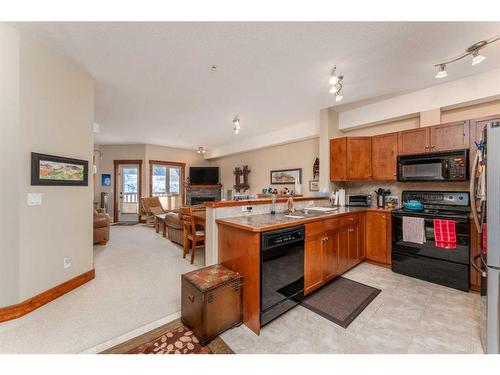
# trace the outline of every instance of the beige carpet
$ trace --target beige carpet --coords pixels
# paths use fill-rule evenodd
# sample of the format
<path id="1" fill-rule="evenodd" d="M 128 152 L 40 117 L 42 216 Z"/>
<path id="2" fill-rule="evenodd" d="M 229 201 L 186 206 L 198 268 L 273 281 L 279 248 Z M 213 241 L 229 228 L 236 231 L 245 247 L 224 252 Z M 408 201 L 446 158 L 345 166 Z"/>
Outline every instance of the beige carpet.
<path id="1" fill-rule="evenodd" d="M 21 318 L 0 324 L 0 353 L 77 353 L 112 339 L 167 316 L 180 310 L 180 275 L 199 267 L 182 258 L 182 249 L 144 225 L 134 226 L 112 226 L 111 231 L 111 241 L 105 246 L 94 246 L 94 259 L 96 276 L 94 280 Z M 203 254 L 200 250 L 197 254 L 196 263 L 203 262 Z"/>

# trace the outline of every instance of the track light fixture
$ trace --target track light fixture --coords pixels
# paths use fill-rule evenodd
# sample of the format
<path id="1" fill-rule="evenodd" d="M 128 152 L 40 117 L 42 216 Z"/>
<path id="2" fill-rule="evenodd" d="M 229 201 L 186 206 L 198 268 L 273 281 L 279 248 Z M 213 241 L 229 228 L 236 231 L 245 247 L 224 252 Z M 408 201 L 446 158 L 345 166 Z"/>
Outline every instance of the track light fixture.
<path id="1" fill-rule="evenodd" d="M 486 59 L 486 57 L 485 57 L 480 54 L 479 55 L 479 50 L 474 50 L 472 53 L 472 60 L 471 64 L 474 65 L 476 65 L 480 63 Z"/>
<path id="2" fill-rule="evenodd" d="M 443 78 L 447 76 L 446 65 L 444 64 L 440 65 L 437 66 L 438 70 L 435 76 L 435 78 Z"/>
<path id="3" fill-rule="evenodd" d="M 500 34 L 488 40 L 483 40 L 476 43 L 467 48 L 465 52 L 455 57 L 449 59 L 434 65 L 438 70 L 438 71 L 435 77 L 439 79 L 447 76 L 446 67 L 450 64 L 463 59 L 468 56 L 472 57 L 471 63 L 473 66 L 479 64 L 484 61 L 487 57 L 480 55 L 480 50 L 486 47 L 490 44 L 500 40 Z"/>
<path id="4" fill-rule="evenodd" d="M 233 120 L 233 130 L 235 134 L 239 134 L 241 126 L 240 125 L 240 120 L 238 116 L 235 116 Z"/>
<path id="5" fill-rule="evenodd" d="M 207 152 L 206 151 L 203 146 L 199 146 L 197 152 L 197 154 L 202 155 L 203 155 Z"/>
<path id="6" fill-rule="evenodd" d="M 329 91 L 331 94 L 335 94 L 335 99 L 337 103 L 343 99 L 343 94 L 342 96 L 341 91 L 343 86 L 342 84 L 344 76 L 340 75 L 340 76 L 336 75 L 336 66 L 332 69 L 331 76 L 329 82 L 331 86 Z"/>

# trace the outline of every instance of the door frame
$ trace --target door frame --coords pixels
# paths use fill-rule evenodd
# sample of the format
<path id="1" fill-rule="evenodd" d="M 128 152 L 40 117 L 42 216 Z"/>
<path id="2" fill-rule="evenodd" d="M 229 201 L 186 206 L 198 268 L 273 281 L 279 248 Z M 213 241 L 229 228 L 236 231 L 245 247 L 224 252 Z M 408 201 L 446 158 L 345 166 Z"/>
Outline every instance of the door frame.
<path id="1" fill-rule="evenodd" d="M 138 165 L 138 222 L 140 222 L 141 213 L 140 204 L 140 200 L 142 196 L 142 166 L 143 160 L 113 160 L 114 165 L 113 186 L 113 199 L 114 203 L 113 212 L 113 219 L 114 223 L 118 222 L 118 203 L 117 186 L 118 188 L 117 181 L 117 177 L 119 170 L 120 165 L 128 165 L 126 164 Z"/>
<path id="2" fill-rule="evenodd" d="M 185 190 L 186 163 L 180 162 L 176 162 L 156 160 L 149 160 L 149 193 L 152 198 L 153 194 L 153 188 L 152 184 L 153 180 L 152 172 L 153 164 L 160 165 L 178 167 L 181 169 L 180 183 L 181 197 L 181 204 L 184 205 L 185 203 L 185 196 L 186 188 Z"/>

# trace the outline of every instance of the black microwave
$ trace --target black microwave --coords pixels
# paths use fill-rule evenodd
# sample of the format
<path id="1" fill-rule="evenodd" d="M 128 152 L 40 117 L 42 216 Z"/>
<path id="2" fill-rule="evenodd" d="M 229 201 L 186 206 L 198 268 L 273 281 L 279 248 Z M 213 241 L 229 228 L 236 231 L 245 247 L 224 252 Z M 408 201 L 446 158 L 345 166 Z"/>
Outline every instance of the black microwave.
<path id="1" fill-rule="evenodd" d="M 398 181 L 408 182 L 409 181 L 466 181 L 469 177 L 468 150 L 428 153 L 416 155 L 398 156 L 397 161 L 397 173 Z"/>

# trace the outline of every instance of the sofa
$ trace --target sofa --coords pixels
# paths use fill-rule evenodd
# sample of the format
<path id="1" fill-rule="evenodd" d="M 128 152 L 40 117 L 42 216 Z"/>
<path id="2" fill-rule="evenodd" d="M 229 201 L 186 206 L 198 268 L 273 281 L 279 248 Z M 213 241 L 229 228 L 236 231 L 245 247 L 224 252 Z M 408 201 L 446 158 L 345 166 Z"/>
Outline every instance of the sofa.
<path id="1" fill-rule="evenodd" d="M 173 242 L 183 246 L 184 239 L 183 216 L 181 212 L 183 210 L 176 210 L 166 214 L 165 223 L 167 231 L 167 237 Z M 205 210 L 204 205 L 195 205 L 197 206 L 192 206 L 195 211 L 200 210 Z M 201 227 L 196 229 L 202 229 Z"/>
<path id="2" fill-rule="evenodd" d="M 167 236 L 171 241 L 183 246 L 183 221 L 181 212 L 173 211 L 175 212 L 170 212 L 166 214 L 165 219 L 165 224 L 167 231 Z"/>
<path id="3" fill-rule="evenodd" d="M 95 209 L 93 217 L 93 243 L 95 244 L 97 243 L 101 245 L 106 245 L 109 240 L 110 226 L 111 221 L 109 215 L 105 213 L 103 209 Z"/>

